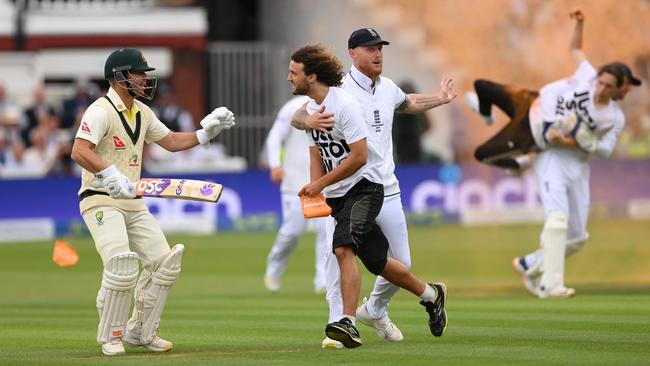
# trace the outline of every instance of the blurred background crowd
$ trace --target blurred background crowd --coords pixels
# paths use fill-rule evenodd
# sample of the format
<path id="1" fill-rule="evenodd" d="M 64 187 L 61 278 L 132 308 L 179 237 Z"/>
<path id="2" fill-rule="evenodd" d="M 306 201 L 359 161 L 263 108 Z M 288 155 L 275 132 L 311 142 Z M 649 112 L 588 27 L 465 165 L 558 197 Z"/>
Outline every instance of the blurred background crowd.
<path id="1" fill-rule="evenodd" d="M 279 107 L 290 97 L 290 89 L 285 80 L 289 53 L 303 44 L 320 42 L 330 46 L 345 65 L 349 64 L 345 43 L 351 30 L 368 25 L 374 27 L 392 44 L 385 48 L 385 75 L 399 83 L 406 92 L 435 92 L 442 75 L 454 77 L 459 94 L 469 90 L 475 78 L 486 78 L 533 89 L 573 73 L 568 48 L 571 25 L 568 15 L 570 9 L 580 7 L 586 16 L 584 49 L 594 66 L 618 59 L 629 64 L 645 83 L 622 103 L 628 121 L 614 156 L 618 159 L 650 159 L 650 15 L 650 0 L 547 1 L 543 0 L 458 0 L 454 1 L 406 0 L 273 0 L 205 1 L 175 0 L 0 0 L 0 179 L 80 174 L 68 155 L 84 108 L 106 92 L 108 85 L 102 80 L 103 62 L 112 49 L 127 46 L 143 49 L 160 80 L 158 90 L 151 104 L 161 120 L 174 131 L 193 131 L 208 110 L 224 104 L 236 114 L 237 127 L 219 137 L 210 147 L 172 155 L 155 147 L 149 148 L 143 169 L 151 173 L 240 171 L 265 167 L 264 140 Z M 483 125 L 459 99 L 446 108 L 438 108 L 424 115 L 396 115 L 393 134 L 397 164 L 465 162 L 471 160 L 473 149 L 507 121 L 503 114 L 491 128 Z"/>

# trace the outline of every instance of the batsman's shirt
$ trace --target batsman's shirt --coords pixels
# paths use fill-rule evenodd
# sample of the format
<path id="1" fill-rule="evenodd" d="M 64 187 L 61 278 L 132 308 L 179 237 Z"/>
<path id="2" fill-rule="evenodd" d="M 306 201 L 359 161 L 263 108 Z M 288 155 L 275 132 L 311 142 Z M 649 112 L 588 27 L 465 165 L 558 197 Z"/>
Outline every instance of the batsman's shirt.
<path id="1" fill-rule="evenodd" d="M 145 143 L 155 142 L 165 137 L 170 131 L 155 115 L 150 108 L 139 101 L 135 100 L 130 113 L 116 92 L 111 87 L 106 96 L 98 99 L 88 107 L 82 118 L 76 137 L 92 142 L 95 146 L 95 151 L 102 160 L 111 165 L 115 165 L 118 170 L 133 182 L 137 182 L 140 178 L 143 148 Z M 144 202 L 138 199 L 130 200 L 116 199 L 103 195 L 93 195 L 85 198 L 80 202 L 80 209 L 81 213 L 92 207 L 103 206 L 113 206 L 129 211 L 136 211 L 146 209 Z M 105 192 L 103 188 L 93 188 L 91 182 L 95 179 L 93 173 L 83 169 L 79 194 L 87 190 Z"/>
<path id="2" fill-rule="evenodd" d="M 406 94 L 390 79 L 383 77 L 378 77 L 373 88 L 372 80 L 361 72 L 354 65 L 343 80 L 342 88 L 353 96 L 362 106 L 369 135 L 367 144 L 374 147 L 381 157 L 381 175 L 385 196 L 393 195 L 400 192 L 399 183 L 394 173 L 395 165 L 393 158 L 393 151 L 392 132 L 394 112 L 406 99 Z M 419 140 L 412 143 L 419 144 Z"/>
<path id="3" fill-rule="evenodd" d="M 625 117 L 617 102 L 611 99 L 606 106 L 595 106 L 594 97 L 598 73 L 588 61 L 583 61 L 579 66 L 574 75 L 568 78 L 547 84 L 540 91 L 540 96 L 530 110 L 529 117 L 533 136 L 538 146 L 545 148 L 546 144 L 543 137 L 546 123 L 564 120 L 569 114 L 574 113 L 589 124 L 590 129 L 598 136 L 596 154 L 602 157 L 608 157 L 612 153 L 619 135 L 625 124 Z M 579 149 L 572 152 L 583 161 L 588 155 Z"/>
<path id="4" fill-rule="evenodd" d="M 279 111 L 267 138 L 266 143 L 268 160 L 270 168 L 274 168 L 283 167 L 284 174 L 280 188 L 282 192 L 289 192 L 296 193 L 309 182 L 310 177 L 309 164 L 309 141 L 310 137 L 302 131 L 293 128 L 290 123 L 293 114 L 305 104 L 310 99 L 305 96 L 297 96 L 288 101 Z M 284 145 L 284 160 L 281 162 L 281 149 Z"/>
<path id="5" fill-rule="evenodd" d="M 330 87 L 327 95 L 322 104 L 325 108 L 325 112 L 334 113 L 334 124 L 329 134 L 318 131 L 306 131 L 311 135 L 310 146 L 317 146 L 326 172 L 332 171 L 344 160 L 349 156 L 350 150 L 349 145 L 368 137 L 368 131 L 365 121 L 362 107 L 353 97 L 342 89 L 337 87 Z M 367 162 L 353 174 L 346 178 L 325 188 L 323 192 L 327 198 L 334 198 L 343 196 L 358 182 L 364 178 L 374 183 L 381 184 L 381 158 L 374 145 L 368 144 Z M 316 104 L 315 100 L 310 100 L 307 105 L 307 112 L 311 115 L 320 109 L 321 105 Z"/>

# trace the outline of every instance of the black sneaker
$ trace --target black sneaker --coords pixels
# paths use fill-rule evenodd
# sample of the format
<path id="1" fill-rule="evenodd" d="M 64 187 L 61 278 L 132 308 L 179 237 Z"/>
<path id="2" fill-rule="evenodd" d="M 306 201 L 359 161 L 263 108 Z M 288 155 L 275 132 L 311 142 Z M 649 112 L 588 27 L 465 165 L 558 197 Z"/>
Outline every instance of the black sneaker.
<path id="1" fill-rule="evenodd" d="M 447 289 L 445 283 L 435 283 L 433 284 L 429 283 L 428 285 L 434 288 L 437 292 L 437 296 L 434 302 L 428 301 L 420 301 L 420 304 L 425 307 L 426 310 L 429 315 L 429 319 L 428 323 L 432 334 L 438 338 L 444 334 L 447 324 L 447 315 L 445 310 L 445 306 L 447 294 Z"/>
<path id="2" fill-rule="evenodd" d="M 347 348 L 353 348 L 361 346 L 362 342 L 358 331 L 356 327 L 351 323 L 350 319 L 344 317 L 340 320 L 336 322 L 330 323 L 326 326 L 325 331 L 326 335 L 330 338 L 336 340 L 340 342 Z"/>

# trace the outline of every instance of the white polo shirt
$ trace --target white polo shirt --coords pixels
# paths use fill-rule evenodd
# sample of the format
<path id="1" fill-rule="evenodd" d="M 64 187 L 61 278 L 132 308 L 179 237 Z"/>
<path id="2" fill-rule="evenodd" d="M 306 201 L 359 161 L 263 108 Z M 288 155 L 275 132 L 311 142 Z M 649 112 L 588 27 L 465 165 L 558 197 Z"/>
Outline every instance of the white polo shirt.
<path id="1" fill-rule="evenodd" d="M 294 113 L 304 105 L 310 98 L 306 96 L 296 96 L 288 101 L 279 111 L 266 140 L 267 155 L 270 168 L 274 168 L 283 167 L 284 174 L 280 188 L 282 192 L 297 193 L 302 187 L 308 183 L 310 178 L 309 167 L 309 136 L 302 131 L 296 129 L 291 126 L 291 119 Z M 281 152 L 283 146 L 284 148 L 284 159 L 281 159 Z"/>
<path id="2" fill-rule="evenodd" d="M 372 88 L 372 80 L 360 71 L 353 65 L 350 71 L 344 78 L 342 88 L 353 96 L 362 106 L 369 134 L 368 145 L 374 147 L 381 155 L 381 175 L 385 196 L 393 195 L 400 192 L 399 183 L 394 173 L 395 167 L 393 156 L 392 132 L 394 112 L 406 99 L 406 95 L 391 79 L 380 76 Z"/>
<path id="3" fill-rule="evenodd" d="M 334 113 L 334 124 L 330 133 L 323 133 L 319 131 L 306 131 L 311 137 L 309 146 L 317 146 L 327 173 L 334 170 L 349 156 L 350 150 L 349 145 L 368 137 L 368 129 L 365 122 L 363 110 L 361 106 L 354 97 L 339 87 L 330 87 L 327 95 L 320 106 L 312 99 L 307 105 L 307 112 L 311 115 L 320 109 L 321 105 L 325 105 L 325 112 Z M 368 144 L 368 154 L 366 164 L 350 176 L 325 188 L 323 192 L 326 197 L 332 198 L 344 196 L 357 182 L 364 178 L 372 182 L 381 184 L 381 158 L 374 145 Z"/>

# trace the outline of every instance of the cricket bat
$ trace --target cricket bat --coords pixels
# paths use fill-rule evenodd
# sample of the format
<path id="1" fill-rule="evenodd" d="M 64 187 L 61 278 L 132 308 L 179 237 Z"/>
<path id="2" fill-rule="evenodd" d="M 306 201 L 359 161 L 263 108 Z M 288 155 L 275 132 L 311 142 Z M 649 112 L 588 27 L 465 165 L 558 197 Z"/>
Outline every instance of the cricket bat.
<path id="1" fill-rule="evenodd" d="M 187 179 L 153 178 L 141 178 L 136 185 L 136 194 L 137 196 L 181 199 L 199 201 L 214 202 L 218 202 L 223 189 L 223 185 L 204 181 Z"/>

